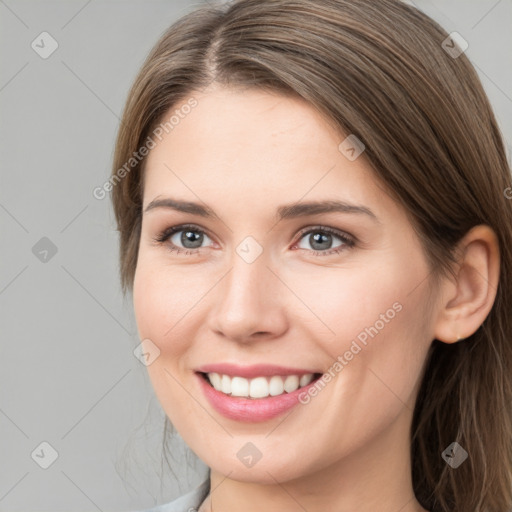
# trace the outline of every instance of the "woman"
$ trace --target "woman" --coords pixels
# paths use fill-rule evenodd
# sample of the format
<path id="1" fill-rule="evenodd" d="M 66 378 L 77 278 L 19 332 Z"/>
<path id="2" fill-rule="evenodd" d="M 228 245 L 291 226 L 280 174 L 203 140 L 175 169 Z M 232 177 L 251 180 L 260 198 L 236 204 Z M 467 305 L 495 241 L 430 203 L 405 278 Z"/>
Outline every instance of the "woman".
<path id="1" fill-rule="evenodd" d="M 400 512 L 426 511 L 505 512 L 512 508 L 512 317 L 512 220 L 509 169 L 497 124 L 484 91 L 458 40 L 416 9 L 395 0 L 237 0 L 221 7 L 204 7 L 181 19 L 165 33 L 148 57 L 129 94 L 116 145 L 111 192 L 120 236 L 121 278 L 124 291 L 132 291 L 136 319 L 153 387 L 166 415 L 188 445 L 210 468 L 208 480 L 178 501 L 153 509 L 160 511 L 197 510 L 201 512 L 318 510 Z"/>

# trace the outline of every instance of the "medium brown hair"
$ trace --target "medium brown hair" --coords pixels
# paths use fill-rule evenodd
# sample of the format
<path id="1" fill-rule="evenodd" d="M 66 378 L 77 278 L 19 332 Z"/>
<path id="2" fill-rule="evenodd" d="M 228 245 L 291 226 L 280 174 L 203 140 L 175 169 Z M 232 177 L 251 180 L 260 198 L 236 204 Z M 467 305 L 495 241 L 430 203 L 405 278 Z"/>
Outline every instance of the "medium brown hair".
<path id="1" fill-rule="evenodd" d="M 418 501 L 431 512 L 509 512 L 512 506 L 512 209 L 504 191 L 510 190 L 510 171 L 496 119 L 476 73 L 465 54 L 455 57 L 442 46 L 449 34 L 422 12 L 397 0 L 240 0 L 221 6 L 204 6 L 185 16 L 168 29 L 149 54 L 129 93 L 117 139 L 112 176 L 119 177 L 119 170 L 139 150 L 170 109 L 213 82 L 231 87 L 256 88 L 304 98 L 343 134 L 355 134 L 366 146 L 364 155 L 378 178 L 407 212 L 424 248 L 434 279 L 451 272 L 457 243 L 472 227 L 485 223 L 496 232 L 500 250 L 500 279 L 493 308 L 479 329 L 470 337 L 452 345 L 433 339 L 414 411 L 411 434 L 412 483 Z M 120 237 L 120 272 L 123 291 L 132 290 L 141 230 L 144 158 L 139 161 L 113 186 L 112 199 Z M 445 463 L 440 453 L 455 440 L 469 453 L 469 458 L 455 470 Z"/>

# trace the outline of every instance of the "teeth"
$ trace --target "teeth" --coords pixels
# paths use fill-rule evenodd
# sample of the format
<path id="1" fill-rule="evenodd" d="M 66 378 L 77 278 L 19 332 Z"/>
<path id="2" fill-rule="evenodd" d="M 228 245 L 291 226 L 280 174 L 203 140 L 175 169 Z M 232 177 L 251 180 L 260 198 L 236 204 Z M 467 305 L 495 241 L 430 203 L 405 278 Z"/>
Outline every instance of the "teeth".
<path id="1" fill-rule="evenodd" d="M 216 390 L 220 390 L 221 388 L 221 378 L 219 374 L 217 373 L 209 373 L 208 376 L 211 383 Z"/>
<path id="2" fill-rule="evenodd" d="M 220 389 L 223 393 L 230 394 L 231 392 L 231 381 L 230 377 L 226 375 L 222 375 L 221 380 L 221 385 Z"/>
<path id="3" fill-rule="evenodd" d="M 239 396 L 243 397 L 249 395 L 249 382 L 247 379 L 239 377 L 233 377 L 231 380 L 231 392 L 232 396 Z"/>
<path id="4" fill-rule="evenodd" d="M 281 395 L 284 391 L 284 385 L 283 378 L 279 376 L 274 376 L 270 378 L 269 387 L 269 394 L 272 396 Z"/>
<path id="5" fill-rule="evenodd" d="M 269 396 L 269 385 L 265 377 L 258 377 L 250 380 L 250 384 L 246 379 L 242 379 L 249 383 L 249 391 L 248 396 L 252 398 L 263 398 Z"/>
<path id="6" fill-rule="evenodd" d="M 299 377 L 295 375 L 289 375 L 291 376 L 287 376 L 284 382 L 284 390 L 289 393 L 294 391 L 299 388 Z"/>
<path id="7" fill-rule="evenodd" d="M 300 387 L 303 387 L 310 383 L 313 379 L 313 374 L 306 374 L 301 377 L 299 383 Z"/>
<path id="8" fill-rule="evenodd" d="M 248 379 L 237 376 L 231 377 L 227 375 L 221 375 L 217 373 L 208 373 L 207 375 L 210 382 L 216 390 L 232 396 L 251 398 L 264 398 L 270 396 L 276 396 L 285 393 L 290 393 L 301 387 L 308 385 L 313 379 L 313 374 L 296 375 L 264 377 L 257 377 L 252 379 Z"/>

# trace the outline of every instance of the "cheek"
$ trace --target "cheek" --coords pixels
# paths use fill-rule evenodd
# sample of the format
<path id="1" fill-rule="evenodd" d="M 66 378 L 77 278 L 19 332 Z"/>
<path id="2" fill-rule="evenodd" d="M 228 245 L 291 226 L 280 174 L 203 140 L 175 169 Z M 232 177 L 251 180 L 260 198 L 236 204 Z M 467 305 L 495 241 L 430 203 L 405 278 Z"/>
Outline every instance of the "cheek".
<path id="1" fill-rule="evenodd" d="M 309 319 L 310 325 L 312 318 L 318 325 L 318 339 L 324 339 L 331 343 L 337 343 L 337 340 L 351 339 L 376 322 L 381 325 L 380 314 L 393 319 L 401 304 L 410 288 L 410 276 L 407 269 L 396 269 L 389 265 L 380 266 L 361 265 L 357 268 L 333 268 L 311 267 L 307 273 L 289 272 L 283 279 L 290 287 L 299 300 L 295 300 L 296 307 L 294 313 L 300 313 L 300 318 Z"/>
<path id="2" fill-rule="evenodd" d="M 139 260 L 134 278 L 133 301 L 135 316 L 140 340 L 149 339 L 159 348 L 161 354 L 146 368 L 156 395 L 170 420 L 178 428 L 182 428 L 183 419 L 194 412 L 187 393 L 183 392 L 182 373 L 187 360 L 183 357 L 189 345 L 190 333 L 186 331 L 190 328 L 187 313 L 198 299 L 198 290 L 193 287 L 182 288 L 183 284 L 178 275 L 174 277 L 160 265 L 143 255 Z"/>
<path id="3" fill-rule="evenodd" d="M 302 302 L 296 309 L 303 312 L 296 318 L 308 319 L 308 325 L 317 325 L 316 338 L 318 347 L 335 359 L 340 355 L 343 359 L 342 380 L 345 391 L 359 387 L 366 397 L 383 387 L 388 386 L 405 402 L 408 398 L 418 378 L 429 344 L 429 330 L 430 314 L 427 307 L 426 282 L 422 283 L 427 271 L 420 256 L 410 252 L 407 259 L 397 256 L 389 258 L 382 264 L 355 269 L 312 269 L 307 280 L 289 275 L 287 281 Z"/>
<path id="4" fill-rule="evenodd" d="M 180 353 L 185 347 L 187 338 L 183 334 L 185 327 L 190 325 L 191 311 L 200 299 L 202 293 L 196 283 L 191 283 L 181 272 L 171 272 L 159 263 L 143 256 L 138 263 L 134 280 L 133 298 L 136 321 L 140 338 L 149 338 L 158 346 L 162 353 Z"/>
<path id="5" fill-rule="evenodd" d="M 160 299 L 163 292 L 162 287 L 155 274 L 142 260 L 138 262 L 134 280 L 133 295 L 133 302 L 136 321 L 140 339 L 148 338 L 158 345 L 158 340 L 163 334 L 162 330 L 163 326 L 161 317 L 168 308 Z"/>

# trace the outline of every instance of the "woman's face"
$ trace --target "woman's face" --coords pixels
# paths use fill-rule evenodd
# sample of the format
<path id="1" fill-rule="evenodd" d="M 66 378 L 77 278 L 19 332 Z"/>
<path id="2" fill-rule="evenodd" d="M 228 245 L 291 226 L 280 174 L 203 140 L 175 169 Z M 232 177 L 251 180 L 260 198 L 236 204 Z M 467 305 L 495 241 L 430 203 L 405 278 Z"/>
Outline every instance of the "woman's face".
<path id="1" fill-rule="evenodd" d="M 409 452 L 409 428 L 424 361 L 434 335 L 434 313 L 428 294 L 429 270 L 422 248 L 403 209 L 382 190 L 359 148 L 345 140 L 306 101 L 262 92 L 219 88 L 193 95 L 198 104 L 187 112 L 149 153 L 144 184 L 142 231 L 134 284 L 134 305 L 139 335 L 155 358 L 147 368 L 157 396 L 167 415 L 191 449 L 212 469 L 239 480 L 273 483 L 309 475 L 350 462 L 352 468 L 386 457 L 407 459 Z M 182 211 L 171 206 L 170 200 L 187 204 Z M 205 380 L 207 372 L 219 391 Z"/>

